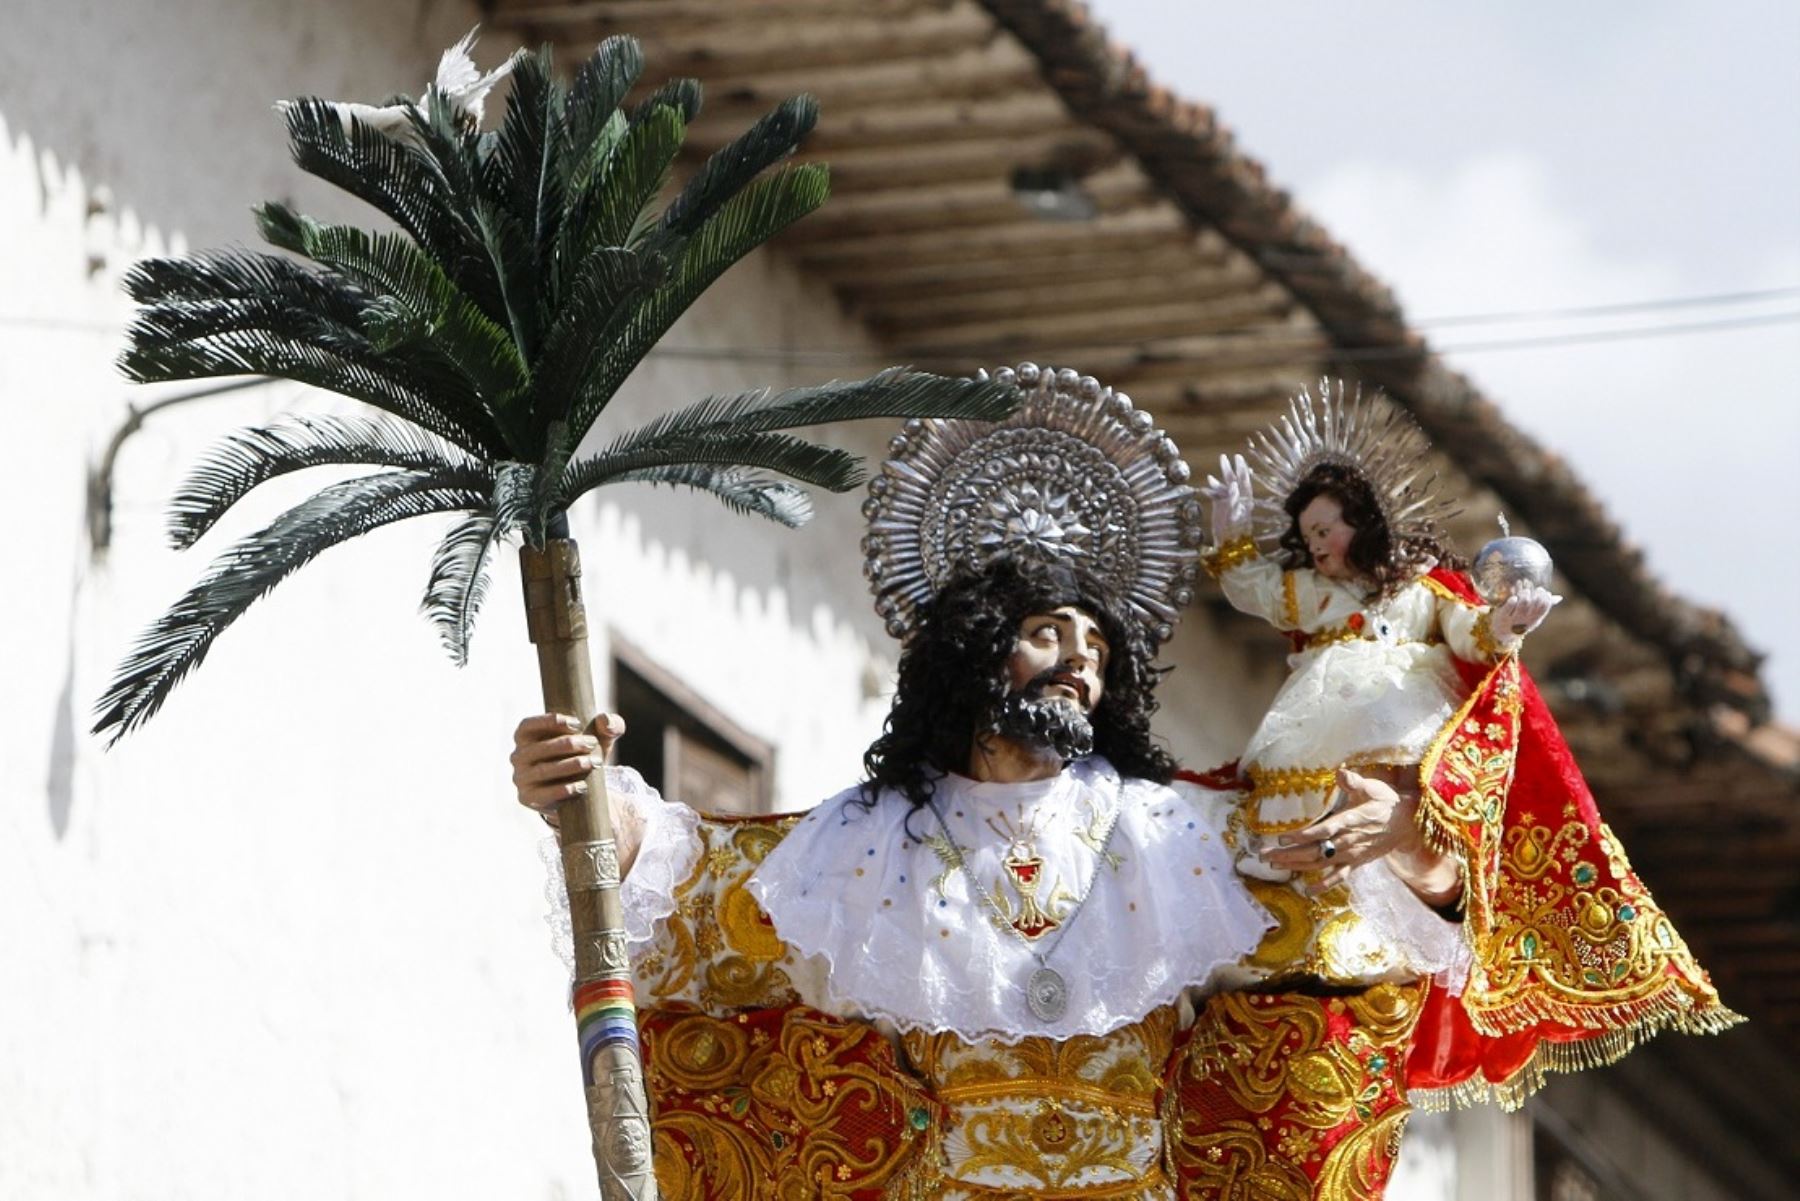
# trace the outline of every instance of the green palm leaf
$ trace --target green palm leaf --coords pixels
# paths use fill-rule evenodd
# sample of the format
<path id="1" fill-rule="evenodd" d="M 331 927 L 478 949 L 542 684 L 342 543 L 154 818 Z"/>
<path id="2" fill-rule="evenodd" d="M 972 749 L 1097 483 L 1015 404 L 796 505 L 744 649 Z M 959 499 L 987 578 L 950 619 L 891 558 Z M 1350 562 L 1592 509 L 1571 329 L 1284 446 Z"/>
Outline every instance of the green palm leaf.
<path id="1" fill-rule="evenodd" d="M 519 226 L 533 250 L 534 276 L 547 276 L 564 209 L 563 170 L 559 161 L 563 149 L 564 95 L 554 84 L 548 50 L 517 56 L 504 117 L 495 137 L 492 151 L 482 161 L 482 188 L 491 202 L 504 208 Z"/>
<path id="2" fill-rule="evenodd" d="M 635 430 L 610 449 L 617 451 L 656 446 L 668 438 L 719 437 L 869 418 L 903 418 L 951 415 L 971 420 L 1000 420 L 1017 404 L 1014 390 L 991 381 L 949 378 L 892 367 L 864 380 L 831 382 L 773 392 L 761 389 L 710 398 L 660 416 Z"/>
<path id="3" fill-rule="evenodd" d="M 667 279 L 668 263 L 664 258 L 621 247 L 607 246 L 593 250 L 577 275 L 577 281 L 551 328 L 547 329 L 533 381 L 533 418 L 540 425 L 562 416 L 568 397 L 581 394 L 601 368 L 608 350 L 636 311 L 637 305 Z"/>
<path id="4" fill-rule="evenodd" d="M 480 248 L 479 234 L 464 204 L 459 202 L 444 172 L 429 156 L 355 121 L 347 133 L 337 111 L 328 101 L 304 97 L 284 107 L 293 158 L 302 169 L 365 201 L 392 219 L 440 263 L 468 262 Z"/>
<path id="5" fill-rule="evenodd" d="M 569 220 L 569 232 L 561 252 L 577 261 L 589 255 L 595 247 L 627 246 L 633 231 L 642 222 L 644 211 L 661 192 L 685 137 L 685 126 L 678 110 L 668 105 L 658 105 L 627 125 L 617 148 L 597 172 L 591 184 L 579 196 Z"/>
<path id="6" fill-rule="evenodd" d="M 491 509 L 471 515 L 451 529 L 437 549 L 421 609 L 436 626 L 453 662 L 460 667 L 467 663 L 473 623 L 487 592 L 489 554 L 508 534 L 526 524 L 540 491 L 536 486 L 537 468 L 527 464 L 507 464 L 496 474 Z"/>
<path id="7" fill-rule="evenodd" d="M 584 190 L 624 133 L 627 121 L 618 108 L 643 71 L 643 54 L 636 40 L 622 35 L 606 38 L 576 74 L 565 106 L 564 147 L 561 162 L 565 175 L 564 183 L 570 203 Z"/>
<path id="8" fill-rule="evenodd" d="M 136 340 L 119 361 L 126 375 L 141 382 L 196 379 L 248 375 L 268 375 L 314 386 L 356 399 L 408 420 L 472 453 L 506 453 L 506 444 L 483 414 L 451 410 L 444 400 L 454 394 L 453 381 L 424 376 L 363 344 L 328 342 L 317 337 L 309 340 L 305 332 L 277 333 L 266 329 L 224 330 L 207 337 L 159 345 L 147 337 Z M 133 328 L 134 339 L 142 326 L 148 330 L 153 314 L 145 313 Z"/>
<path id="9" fill-rule="evenodd" d="M 604 361 L 586 389 L 575 400 L 568 418 L 574 437 L 582 437 L 611 400 L 617 389 L 673 324 L 728 267 L 825 201 L 829 191 L 828 172 L 820 165 L 787 167 L 750 185 L 727 202 L 687 241 L 672 280 L 644 301 L 617 340 L 608 348 Z"/>
<path id="10" fill-rule="evenodd" d="M 564 507 L 594 488 L 651 468 L 679 464 L 710 464 L 716 466 L 739 466 L 770 471 L 834 492 L 848 491 L 865 481 L 860 458 L 848 452 L 785 435 L 766 433 L 734 433 L 722 435 L 676 434 L 648 443 L 613 448 L 575 462 L 564 472 L 559 500 Z"/>
<path id="11" fill-rule="evenodd" d="M 636 41 L 606 40 L 565 89 L 553 77 L 548 52 L 518 58 L 500 127 L 487 133 L 436 86 L 416 105 L 401 96 L 388 103 L 406 116 L 377 128 L 318 98 L 283 106 L 291 149 L 300 167 L 372 205 L 397 226 L 394 233 L 316 222 L 279 203 L 258 210 L 264 238 L 301 259 L 237 251 L 142 263 L 127 279 L 140 307 L 120 366 L 141 382 L 260 374 L 327 389 L 371 405 L 386 418 L 298 418 L 236 433 L 202 459 L 174 496 L 170 534 L 180 547 L 194 544 L 239 500 L 272 477 L 314 466 L 360 464 L 388 470 L 327 488 L 228 550 L 135 647 L 99 707 L 99 729 L 117 737 L 146 719 L 247 605 L 330 544 L 419 512 L 462 511 L 437 549 L 422 605 L 457 662 L 465 661 L 495 545 L 517 532 L 540 545 L 577 498 L 603 484 L 638 482 L 702 490 L 736 510 L 797 526 L 812 510 L 797 482 L 841 492 L 862 480 L 857 457 L 782 431 L 833 420 L 888 416 L 1002 417 L 1015 398 L 997 385 L 889 372 L 864 382 L 710 397 L 615 438 L 600 453 L 572 463 L 574 451 L 642 358 L 721 273 L 827 198 L 829 177 L 823 165 L 779 166 L 817 120 L 810 97 L 786 101 L 706 161 L 664 208 L 658 204 L 701 97 L 694 80 L 671 80 L 624 110 L 644 63 Z"/>
<path id="12" fill-rule="evenodd" d="M 319 415 L 286 415 L 268 426 L 244 428 L 231 434 L 196 465 L 176 491 L 170 503 L 169 534 L 176 549 L 187 549 L 208 532 L 223 514 L 256 487 L 281 475 L 318 466 L 355 464 L 386 467 L 464 479 L 473 487 L 485 480 L 490 471 L 481 461 L 407 423 L 381 419 Z"/>
<path id="13" fill-rule="evenodd" d="M 404 332 L 427 340 L 463 373 L 491 411 L 502 411 L 528 385 L 528 371 L 513 340 L 496 324 L 411 239 L 396 233 L 371 234 L 349 226 L 320 224 L 279 203 L 259 206 L 255 213 L 266 240 L 327 266 L 394 305 L 391 337 L 398 342 Z"/>
<path id="14" fill-rule="evenodd" d="M 436 353 L 420 354 L 406 347 L 379 349 L 366 336 L 363 317 L 374 297 L 348 282 L 276 256 L 225 251 L 181 260 L 146 260 L 133 267 L 124 281 L 129 292 L 144 305 L 130 328 L 128 346 L 119 360 L 122 371 L 139 382 L 162 382 L 245 374 L 266 374 L 327 388 L 406 418 L 469 450 L 505 454 L 508 445 L 468 381 Z"/>
<path id="15" fill-rule="evenodd" d="M 684 126 L 691 123 L 702 109 L 702 87 L 697 80 L 690 78 L 675 78 L 660 85 L 631 110 L 630 120 L 635 123 L 659 107 L 669 107 L 676 110 Z"/>
<path id="16" fill-rule="evenodd" d="M 699 490 L 713 495 L 735 512 L 762 517 L 796 529 L 810 520 L 813 510 L 810 498 L 803 489 L 784 481 L 771 479 L 745 468 L 702 464 L 677 464 L 668 466 L 644 468 L 614 477 L 608 483 L 640 482 Z"/>
<path id="17" fill-rule="evenodd" d="M 664 211 L 657 226 L 653 245 L 671 245 L 689 236 L 768 167 L 793 153 L 818 120 L 818 103 L 811 95 L 792 97 L 758 120 L 749 130 L 710 156 Z"/>
<path id="18" fill-rule="evenodd" d="M 154 714 L 177 683 L 201 663 L 219 634 L 279 582 L 329 547 L 390 523 L 423 514 L 473 508 L 485 504 L 486 496 L 458 480 L 427 473 L 394 472 L 356 479 L 329 487 L 283 514 L 263 530 L 241 540 L 216 559 L 203 577 L 140 637 L 96 707 L 97 717 L 93 732 L 114 742 Z"/>

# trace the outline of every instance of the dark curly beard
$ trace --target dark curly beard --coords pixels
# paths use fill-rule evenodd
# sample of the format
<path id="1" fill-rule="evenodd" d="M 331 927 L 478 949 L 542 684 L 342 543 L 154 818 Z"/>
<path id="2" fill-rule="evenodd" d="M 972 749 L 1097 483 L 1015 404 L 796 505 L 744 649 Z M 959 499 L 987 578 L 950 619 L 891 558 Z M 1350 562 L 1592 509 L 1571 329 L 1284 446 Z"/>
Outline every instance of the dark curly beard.
<path id="1" fill-rule="evenodd" d="M 1053 670 L 1040 674 L 1021 688 L 1009 691 L 989 725 L 989 732 L 1031 747 L 1051 750 L 1066 763 L 1093 753 L 1095 738 L 1094 727 L 1090 717 L 1078 704 L 1064 697 L 1044 697 L 1044 691 L 1058 672 Z"/>

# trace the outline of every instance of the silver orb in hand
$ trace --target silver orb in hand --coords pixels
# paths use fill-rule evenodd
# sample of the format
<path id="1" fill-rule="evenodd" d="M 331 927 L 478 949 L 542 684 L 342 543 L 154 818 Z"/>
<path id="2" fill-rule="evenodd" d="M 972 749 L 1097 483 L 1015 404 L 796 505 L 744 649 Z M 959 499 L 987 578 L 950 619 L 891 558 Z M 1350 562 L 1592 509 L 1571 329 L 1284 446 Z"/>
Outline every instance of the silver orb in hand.
<path id="1" fill-rule="evenodd" d="M 1501 522 L 1503 536 L 1486 543 L 1473 559 L 1470 574 L 1476 590 L 1489 605 L 1497 606 L 1509 598 L 1520 585 L 1528 583 L 1543 588 L 1548 587 L 1553 572 L 1553 560 L 1543 545 L 1528 537 L 1511 535 L 1503 516 Z"/>

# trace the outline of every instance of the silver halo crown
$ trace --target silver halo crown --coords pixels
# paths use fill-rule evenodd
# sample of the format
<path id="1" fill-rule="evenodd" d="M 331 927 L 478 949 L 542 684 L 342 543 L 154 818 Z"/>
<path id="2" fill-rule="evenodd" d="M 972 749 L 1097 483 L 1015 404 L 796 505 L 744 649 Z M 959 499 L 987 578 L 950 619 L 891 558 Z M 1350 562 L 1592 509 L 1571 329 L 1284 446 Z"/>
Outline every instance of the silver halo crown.
<path id="1" fill-rule="evenodd" d="M 889 634 L 904 639 L 917 612 L 959 569 L 978 566 L 1003 553 L 1074 564 L 1115 585 L 1158 643 L 1171 635 L 1181 607 L 1193 600 L 1202 512 L 1178 448 L 1126 395 L 1069 369 L 1055 370 L 1024 363 L 994 372 L 997 381 L 1025 388 L 1027 397 L 1013 415 L 999 423 L 952 419 L 912 419 L 890 443 L 891 454 L 869 485 L 864 569 Z"/>
<path id="2" fill-rule="evenodd" d="M 1412 538 L 1443 536 L 1443 526 L 1458 510 L 1437 491 L 1438 480 L 1427 459 L 1430 442 L 1411 418 L 1376 392 L 1365 398 L 1359 385 L 1352 392 L 1342 380 L 1320 380 L 1318 398 L 1305 390 L 1290 401 L 1288 414 L 1250 439 L 1249 451 L 1262 485 L 1254 502 L 1254 525 L 1257 542 L 1276 544 L 1291 522 L 1283 506 L 1309 472 L 1320 465 L 1333 464 L 1353 470 L 1368 481 L 1397 552 Z"/>

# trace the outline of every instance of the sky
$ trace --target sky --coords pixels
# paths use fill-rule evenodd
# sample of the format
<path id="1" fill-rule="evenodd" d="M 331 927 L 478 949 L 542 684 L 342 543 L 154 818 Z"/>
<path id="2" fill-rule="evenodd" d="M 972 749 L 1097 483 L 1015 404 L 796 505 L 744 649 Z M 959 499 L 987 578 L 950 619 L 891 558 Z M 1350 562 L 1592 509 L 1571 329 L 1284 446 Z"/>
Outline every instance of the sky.
<path id="1" fill-rule="evenodd" d="M 1665 582 L 1687 599 L 1725 610 L 1767 660 L 1763 671 L 1781 721 L 1800 725 L 1800 657 L 1791 616 L 1800 582 L 1800 422 L 1800 321 L 1588 344 L 1480 351 L 1473 344 L 1800 313 L 1800 5 L 1788 0 L 1657 0 L 1469 5 L 1430 0 L 1363 0 L 1353 5 L 1277 0 L 1231 5 L 1150 0 L 1089 0 L 1114 40 L 1130 48 L 1157 82 L 1211 107 L 1252 157 L 1372 273 L 1394 288 L 1412 321 L 1517 424 L 1571 462 Z M 1766 300 L 1515 323 L 1432 325 L 1440 318 L 1739 294 L 1795 288 Z"/>

